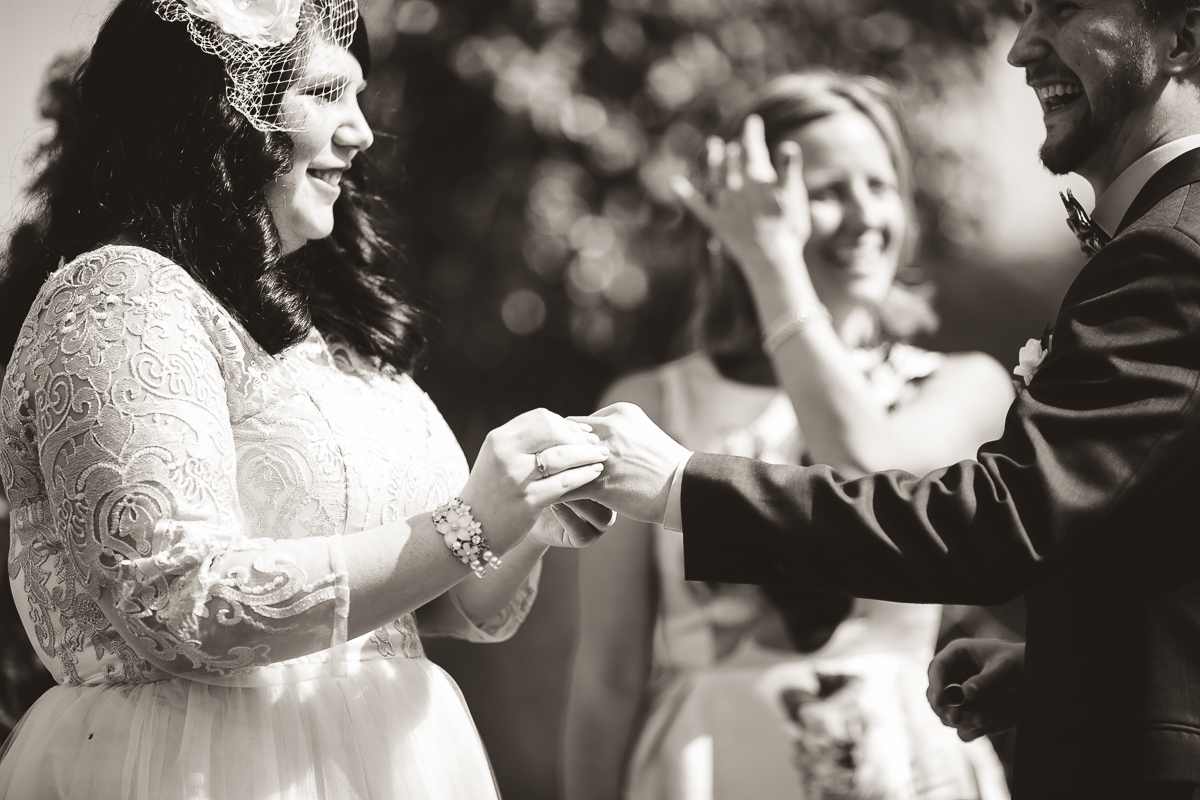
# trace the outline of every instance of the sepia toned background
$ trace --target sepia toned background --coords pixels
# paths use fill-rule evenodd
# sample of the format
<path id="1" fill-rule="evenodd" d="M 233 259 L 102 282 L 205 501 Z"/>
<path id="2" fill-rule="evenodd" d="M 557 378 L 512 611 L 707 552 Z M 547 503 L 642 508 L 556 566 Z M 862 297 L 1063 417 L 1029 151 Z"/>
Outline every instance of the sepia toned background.
<path id="1" fill-rule="evenodd" d="M 738 107 L 752 89 L 781 72 L 819 65 L 878 75 L 898 85 L 910 109 L 923 244 L 914 277 L 934 280 L 943 328 L 924 345 L 945 350 L 984 350 L 1011 367 L 1025 338 L 1040 335 L 1082 259 L 1065 225 L 1056 192 L 1069 187 L 1090 207 L 1090 191 L 1085 182 L 1046 175 L 1036 160 L 1042 133 L 1039 104 L 1004 56 L 1016 30 L 1013 2 L 1001 0 L 360 0 L 372 35 L 375 62 L 367 97 L 368 115 L 379 134 L 369 157 L 377 167 L 377 187 L 436 314 L 431 361 L 419 376 L 472 459 L 488 430 L 537 405 L 562 413 L 587 413 L 614 377 L 683 354 L 694 267 L 687 227 L 667 188 L 671 175 L 685 173 L 722 117 Z M 488 646 L 428 641 L 428 652 L 457 678 L 479 723 L 505 796 L 526 800 L 554 798 L 566 677 L 575 637 L 574 554 L 549 554 L 540 599 L 524 628 L 507 644 Z M 36 112 L 43 73 L 55 58 L 88 46 L 111 0 L 22 0 L 3 4 L 0 19 L 0 227 L 5 231 L 21 216 L 29 156 L 46 131 Z M 0 723 L 10 725 L 44 684 L 5 592 L 1 592 Z"/>

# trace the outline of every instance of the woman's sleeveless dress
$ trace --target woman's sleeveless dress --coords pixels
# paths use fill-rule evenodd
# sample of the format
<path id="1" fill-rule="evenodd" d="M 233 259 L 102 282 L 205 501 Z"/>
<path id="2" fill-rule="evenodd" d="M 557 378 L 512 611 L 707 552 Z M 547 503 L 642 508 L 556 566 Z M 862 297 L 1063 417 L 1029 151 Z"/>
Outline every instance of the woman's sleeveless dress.
<path id="1" fill-rule="evenodd" d="M 469 474 L 462 452 L 437 410 L 410 377 L 380 368 L 314 331 L 305 341 L 272 358 L 182 268 L 143 248 L 109 246 L 82 256 L 51 275 L 28 316 L 0 391 L 0 473 L 12 504 L 8 577 L 30 639 L 58 682 L 25 714 L 0 759 L 0 797 L 147 800 L 224 798 L 477 800 L 497 797 L 490 765 L 460 693 L 450 677 L 424 657 L 419 633 L 494 642 L 513 634 L 533 602 L 537 572 L 502 613 L 481 628 L 469 623 L 449 594 L 370 633 L 346 642 L 350 595 L 339 537 L 432 510 L 458 492 Z M 222 559 L 269 546 L 328 555 L 320 574 L 298 575 L 296 558 L 258 559 L 250 570 L 218 572 Z M 203 605 L 218 596 L 226 605 L 213 621 Z M 250 647 L 241 639 L 247 631 L 262 633 Z"/>
<path id="2" fill-rule="evenodd" d="M 732 800 L 739 798 L 806 800 L 997 800 L 1008 797 L 1002 768 L 986 740 L 965 744 L 938 720 L 925 699 L 926 673 L 939 628 L 940 608 L 855 599 L 848 616 L 821 647 L 805 655 L 790 648 L 779 613 L 757 586 L 692 582 L 684 579 L 683 535 L 655 526 L 654 543 L 660 602 L 654 634 L 651 709 L 635 748 L 627 782 L 630 800 Z M 706 356 L 695 354 L 660 368 L 664 428 L 689 449 L 750 457 L 774 463 L 798 463 L 804 449 L 790 400 L 778 388 L 753 386 L 724 379 Z M 898 344 L 890 349 L 855 353 L 872 384 L 889 405 L 899 401 L 936 368 L 942 356 Z"/>

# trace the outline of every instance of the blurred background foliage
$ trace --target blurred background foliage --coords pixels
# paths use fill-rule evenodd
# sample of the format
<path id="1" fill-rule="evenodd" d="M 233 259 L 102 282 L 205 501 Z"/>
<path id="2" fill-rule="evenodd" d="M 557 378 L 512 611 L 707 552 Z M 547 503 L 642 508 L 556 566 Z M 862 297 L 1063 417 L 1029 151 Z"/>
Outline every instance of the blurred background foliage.
<path id="1" fill-rule="evenodd" d="M 670 176 L 686 172 L 721 119 L 742 105 L 752 90 L 779 73 L 818 65 L 884 77 L 899 86 L 910 107 L 924 251 L 920 264 L 941 259 L 974 236 L 977 181 L 960 141 L 943 136 L 948 91 L 979 80 L 978 54 L 993 40 L 999 20 L 1014 15 L 1010 0 L 443 0 L 377 0 L 364 4 L 377 55 L 370 93 L 372 117 L 384 134 L 373 156 L 395 180 L 385 194 L 401 218 L 401 234 L 438 310 L 435 354 L 423 380 L 472 455 L 487 431 L 527 408 L 542 404 L 559 411 L 586 412 L 615 374 L 681 354 L 691 290 L 690 234 L 668 189 Z"/>

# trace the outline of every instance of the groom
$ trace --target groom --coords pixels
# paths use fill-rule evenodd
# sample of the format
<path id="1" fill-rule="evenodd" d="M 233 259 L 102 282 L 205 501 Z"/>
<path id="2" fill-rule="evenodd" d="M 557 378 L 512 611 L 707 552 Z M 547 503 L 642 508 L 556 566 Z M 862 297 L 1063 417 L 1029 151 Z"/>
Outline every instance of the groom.
<path id="1" fill-rule="evenodd" d="M 591 495 L 629 517 L 683 529 L 687 577 L 693 580 L 786 584 L 901 602 L 997 604 L 1024 593 L 1028 610 L 1028 639 L 1019 689 L 1016 798 L 1188 798 L 1200 783 L 1200 148 L 1200 12 L 1197 0 L 1033 0 L 1008 59 L 1025 73 L 1042 104 L 1047 134 L 1041 158 L 1053 173 L 1078 172 L 1096 188 L 1095 228 L 1084 232 L 1099 247 L 1068 291 L 1055 322 L 1051 350 L 1008 414 L 1004 435 L 971 460 L 918 477 L 893 471 L 846 481 L 827 466 L 791 467 L 682 450 L 632 406 L 613 406 L 587 418 L 614 453 Z M 807 345 L 802 323 L 772 355 L 781 374 Z M 781 293 L 778 317 L 804 314 Z"/>

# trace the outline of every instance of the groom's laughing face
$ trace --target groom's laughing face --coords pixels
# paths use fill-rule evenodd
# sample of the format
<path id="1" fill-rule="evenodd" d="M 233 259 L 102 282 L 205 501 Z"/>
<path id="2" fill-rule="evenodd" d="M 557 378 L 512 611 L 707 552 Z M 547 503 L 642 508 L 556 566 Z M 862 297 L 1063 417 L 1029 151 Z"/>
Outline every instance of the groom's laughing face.
<path id="1" fill-rule="evenodd" d="M 1036 91 L 1044 116 L 1046 139 L 1041 152 L 1042 162 L 1052 173 L 1063 174 L 1112 157 L 1125 125 L 1137 124 L 1133 118 L 1140 105 L 1152 101 L 1154 75 L 1154 41 L 1151 23 L 1132 0 L 1081 0 L 1075 3 L 1058 0 L 1028 0 L 1024 4 L 1025 20 L 1007 59 L 1013 65 L 1025 69 L 1028 84 Z"/>

